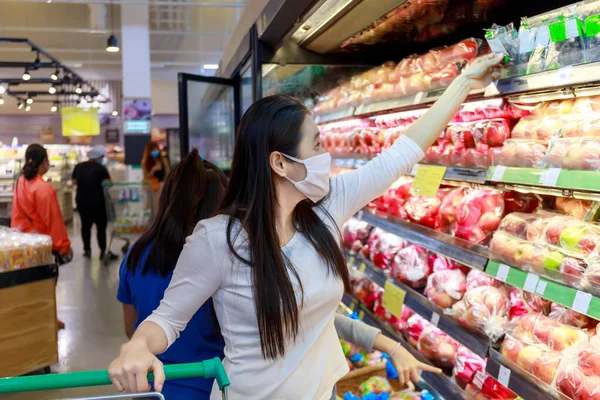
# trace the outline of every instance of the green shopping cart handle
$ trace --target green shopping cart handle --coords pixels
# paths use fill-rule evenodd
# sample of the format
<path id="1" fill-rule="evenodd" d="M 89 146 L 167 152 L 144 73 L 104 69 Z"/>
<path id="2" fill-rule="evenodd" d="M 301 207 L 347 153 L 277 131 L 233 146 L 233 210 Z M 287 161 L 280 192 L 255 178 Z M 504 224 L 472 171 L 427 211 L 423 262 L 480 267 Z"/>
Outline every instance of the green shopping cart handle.
<path id="1" fill-rule="evenodd" d="M 70 388 L 107 385 L 111 384 L 107 370 L 90 371 L 22 377 L 0 378 L 0 393 L 9 393 L 24 392 Z M 230 383 L 220 359 L 216 358 L 197 363 L 164 365 L 164 371 L 167 379 L 180 379 L 201 377 L 208 378 L 215 378 L 220 390 L 230 385 Z M 148 380 L 153 381 L 154 377 L 153 373 L 148 373 Z"/>

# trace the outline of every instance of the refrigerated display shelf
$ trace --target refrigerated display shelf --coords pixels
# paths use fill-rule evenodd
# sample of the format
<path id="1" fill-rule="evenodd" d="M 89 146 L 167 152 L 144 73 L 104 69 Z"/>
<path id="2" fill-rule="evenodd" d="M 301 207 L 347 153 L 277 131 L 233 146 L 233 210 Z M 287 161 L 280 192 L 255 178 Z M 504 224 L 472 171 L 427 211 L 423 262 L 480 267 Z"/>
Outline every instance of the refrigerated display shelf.
<path id="1" fill-rule="evenodd" d="M 490 261 L 486 269 L 487 274 L 499 280 L 528 292 L 535 294 L 595 319 L 600 319 L 600 298 L 597 297 L 590 293 L 557 283 L 547 278 L 541 277 L 537 274 L 525 272 L 519 269 L 500 263 L 494 261 Z"/>
<path id="2" fill-rule="evenodd" d="M 466 102 L 480 101 L 485 99 L 526 94 L 529 96 L 550 91 L 562 90 L 561 97 L 575 97 L 573 89 L 584 86 L 600 83 L 600 61 L 576 66 L 570 66 L 555 70 L 541 72 L 524 76 L 518 76 L 502 79 L 485 89 L 474 91 L 467 98 Z M 366 118 L 377 114 L 407 111 L 431 104 L 440 98 L 446 89 L 440 89 L 428 92 L 423 92 L 398 98 L 360 104 L 355 107 L 349 107 L 318 115 L 314 118 L 317 123 L 329 123 L 343 120 L 349 118 Z"/>
<path id="3" fill-rule="evenodd" d="M 547 400 L 552 398 L 551 394 L 546 392 L 535 383 L 523 376 L 520 372 L 510 368 L 505 363 L 500 353 L 494 350 L 490 350 L 489 356 L 487 360 L 486 368 L 486 372 L 497 380 L 501 384 L 509 389 L 522 398 L 528 400 Z"/>
<path id="4" fill-rule="evenodd" d="M 405 240 L 435 252 L 467 266 L 481 270 L 484 270 L 489 258 L 489 250 L 485 247 L 463 240 L 435 230 L 392 217 L 374 214 L 367 210 L 358 213 L 356 217 L 366 222 L 372 226 L 380 228 L 396 235 Z"/>
<path id="5" fill-rule="evenodd" d="M 386 281 L 390 281 L 406 293 L 404 304 L 422 317 L 440 328 L 444 332 L 479 356 L 485 359 L 489 347 L 493 345 L 487 337 L 478 333 L 469 330 L 461 325 L 452 317 L 445 315 L 444 310 L 430 301 L 427 297 L 420 293 L 416 290 L 388 276 L 386 272 L 375 266 L 368 260 L 360 257 L 353 256 L 349 256 L 348 263 L 351 267 L 356 267 L 363 273 L 367 279 L 383 288 Z"/>
<path id="6" fill-rule="evenodd" d="M 383 334 L 402 344 L 402 346 L 410 352 L 415 358 L 424 363 L 431 364 L 421 354 L 404 339 L 402 335 L 397 332 L 388 324 L 380 320 L 357 299 L 347 294 L 343 296 L 342 303 L 353 312 L 356 312 L 359 319 L 371 326 L 379 328 Z M 437 399 L 452 400 L 462 400 L 466 398 L 464 392 L 451 378 L 444 374 L 435 374 L 428 372 L 421 372 L 421 382 L 417 383 L 417 386 L 438 394 Z"/>

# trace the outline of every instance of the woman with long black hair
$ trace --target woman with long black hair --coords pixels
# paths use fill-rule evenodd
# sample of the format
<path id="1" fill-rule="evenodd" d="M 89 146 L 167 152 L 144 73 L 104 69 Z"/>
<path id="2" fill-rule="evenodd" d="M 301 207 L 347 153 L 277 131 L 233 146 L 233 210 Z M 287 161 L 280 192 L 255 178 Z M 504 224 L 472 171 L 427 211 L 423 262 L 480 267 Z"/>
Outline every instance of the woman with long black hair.
<path id="1" fill-rule="evenodd" d="M 423 157 L 425 151 L 438 137 L 472 89 L 483 87 L 490 83 L 500 57 L 486 56 L 469 66 L 447 89 L 440 99 L 389 148 L 360 169 L 329 179 L 330 157 L 319 145 L 319 130 L 307 110 L 300 102 L 285 96 L 272 96 L 261 99 L 250 107 L 242 119 L 237 135 L 230 182 L 220 215 L 199 222 L 182 251 L 169 286 L 158 309 L 140 325 L 129 343 L 122 346 L 120 355 L 109 367 L 110 378 L 117 389 L 136 392 L 148 390 L 147 371 L 155 371 L 155 389 L 160 390 L 164 381 L 162 364 L 155 355 L 165 351 L 177 338 L 195 312 L 211 297 L 226 345 L 224 364 L 232 383 L 229 391 L 231 399 L 330 399 L 337 381 L 348 371 L 334 327 L 335 313 L 344 291 L 350 289 L 346 263 L 339 246 L 339 230 L 342 224 L 370 201 L 383 193 L 389 186 Z M 414 378 L 423 366 L 405 350 L 396 346 L 384 350 L 400 358 L 400 374 Z M 213 386 L 212 399 L 221 398 Z"/>

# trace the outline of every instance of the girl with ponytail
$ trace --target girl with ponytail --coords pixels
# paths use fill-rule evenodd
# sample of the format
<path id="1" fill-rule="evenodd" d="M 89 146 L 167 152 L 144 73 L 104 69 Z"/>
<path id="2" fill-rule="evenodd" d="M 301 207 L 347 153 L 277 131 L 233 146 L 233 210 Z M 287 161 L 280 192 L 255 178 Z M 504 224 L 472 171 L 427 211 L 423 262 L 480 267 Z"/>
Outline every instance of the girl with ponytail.
<path id="1" fill-rule="evenodd" d="M 66 228 L 58 201 L 55 189 L 43 179 L 43 175 L 49 170 L 49 161 L 47 153 L 43 146 L 35 143 L 27 147 L 25 154 L 25 161 L 21 177 L 17 181 L 14 191 L 11 218 L 11 227 L 19 229 L 24 232 L 35 232 L 51 236 L 53 243 L 53 250 L 59 263 L 64 263 L 70 261 L 72 257 L 72 252 Z"/>

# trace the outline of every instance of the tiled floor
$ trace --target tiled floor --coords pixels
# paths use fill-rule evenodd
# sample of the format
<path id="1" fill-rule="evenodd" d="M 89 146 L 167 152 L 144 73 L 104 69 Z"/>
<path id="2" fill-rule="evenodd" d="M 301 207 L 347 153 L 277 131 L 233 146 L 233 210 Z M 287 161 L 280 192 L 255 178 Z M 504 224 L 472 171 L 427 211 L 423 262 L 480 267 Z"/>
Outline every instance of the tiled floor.
<path id="1" fill-rule="evenodd" d="M 123 319 L 121 306 L 115 298 L 118 285 L 118 271 L 120 260 L 105 267 L 98 258 L 99 250 L 94 247 L 92 260 L 82 258 L 82 246 L 79 233 L 70 233 L 73 244 L 74 258 L 70 264 L 61 267 L 57 290 L 58 316 L 66 325 L 66 329 L 59 332 L 59 363 L 52 366 L 52 372 L 60 372 L 81 371 L 107 368 L 109 363 L 118 353 L 120 345 L 127 340 L 123 328 Z M 110 387 L 97 387 L 93 388 L 61 390 L 23 394 L 0 395 L 0 400 L 40 400 L 82 398 L 90 396 L 110 395 L 116 392 Z M 113 247 L 115 252 L 120 246 L 116 243 Z"/>

